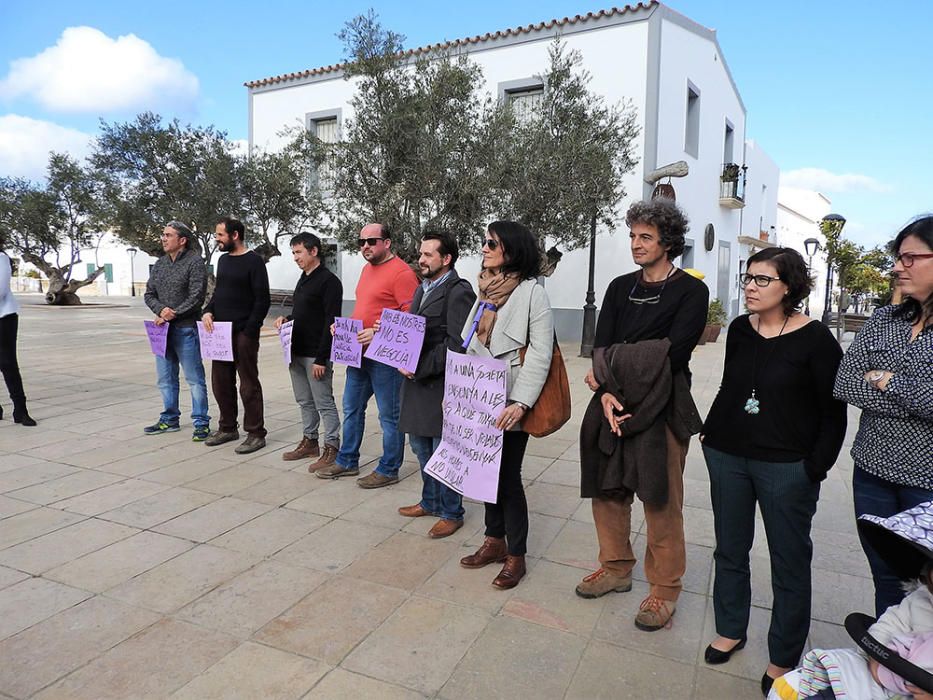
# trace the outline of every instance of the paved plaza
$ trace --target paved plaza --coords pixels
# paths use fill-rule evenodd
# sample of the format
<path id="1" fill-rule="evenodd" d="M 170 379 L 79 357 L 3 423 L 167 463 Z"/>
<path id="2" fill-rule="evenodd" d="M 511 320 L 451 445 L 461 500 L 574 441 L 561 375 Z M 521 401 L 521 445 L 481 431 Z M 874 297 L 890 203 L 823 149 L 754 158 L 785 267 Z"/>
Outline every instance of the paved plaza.
<path id="1" fill-rule="evenodd" d="M 21 312 L 19 354 L 36 429 L 13 425 L 5 390 L 0 389 L 7 414 L 0 429 L 0 697 L 90 699 L 115 698 L 756 698 L 765 665 L 771 578 L 761 523 L 753 556 L 753 603 L 748 646 L 723 667 L 705 666 L 702 651 L 714 634 L 711 599 L 713 528 L 706 471 L 696 439 L 691 447 L 685 477 L 688 568 L 672 629 L 649 633 L 636 630 L 632 620 L 648 590 L 639 565 L 633 591 L 584 601 L 572 591 L 581 577 L 596 568 L 597 549 L 589 502 L 579 499 L 578 425 L 590 393 L 581 381 L 589 362 L 574 357 L 579 346 L 565 344 L 575 403 L 572 423 L 548 439 L 530 439 L 524 470 L 531 516 L 528 575 L 516 589 L 501 592 L 489 584 L 499 569 L 464 570 L 458 561 L 483 539 L 483 506 L 468 502 L 465 526 L 451 538 L 435 541 L 426 537 L 433 518 L 405 519 L 395 509 L 418 501 L 422 482 L 409 449 L 399 485 L 372 491 L 359 489 L 353 479 L 321 480 L 306 473 L 307 462 L 284 462 L 280 455 L 300 440 L 298 411 L 275 335 L 267 324 L 260 357 L 269 447 L 251 455 L 235 455 L 232 443 L 213 449 L 191 442 L 188 388 L 182 383 L 183 431 L 161 436 L 143 436 L 142 428 L 158 419 L 161 404 L 142 320 L 151 317 L 140 299 L 108 299 L 123 306 L 47 307 L 26 294 Z M 872 611 L 871 583 L 852 520 L 849 448 L 858 416 L 853 410 L 844 453 L 824 485 L 812 533 L 815 546 L 812 646 L 851 646 L 841 621 L 850 610 Z M 694 392 L 704 415 L 718 387 L 724 349 L 723 339 L 694 352 Z M 372 401 L 363 448 L 363 465 L 378 459 L 381 439 Z M 344 372 L 337 369 L 334 392 L 342 392 Z M 644 551 L 643 527 L 635 551 Z M 635 528 L 643 523 L 637 504 Z"/>

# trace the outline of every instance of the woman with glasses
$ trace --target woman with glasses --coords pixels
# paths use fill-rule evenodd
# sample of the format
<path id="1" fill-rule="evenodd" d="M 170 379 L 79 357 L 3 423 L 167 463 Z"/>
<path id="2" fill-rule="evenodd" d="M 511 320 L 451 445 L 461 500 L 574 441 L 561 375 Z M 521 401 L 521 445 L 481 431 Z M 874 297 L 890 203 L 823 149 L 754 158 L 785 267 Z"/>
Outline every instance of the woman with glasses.
<path id="1" fill-rule="evenodd" d="M 495 562 L 504 562 L 504 567 L 491 583 L 497 588 L 510 589 L 517 585 L 525 573 L 525 559 L 528 530 L 528 511 L 521 475 L 522 463 L 529 436 L 521 427 L 521 419 L 539 397 L 549 371 L 554 341 L 553 316 L 545 289 L 535 281 L 540 272 L 540 256 L 534 236 L 522 223 L 498 221 L 490 224 L 482 246 L 483 268 L 478 279 L 479 296 L 470 313 L 461 336 L 467 339 L 466 354 L 504 360 L 507 368 L 507 403 L 495 426 L 504 432 L 496 503 L 485 503 L 485 540 L 475 553 L 460 559 L 464 568 L 480 568 Z M 523 362 L 520 353 L 524 347 L 526 351 Z"/>
<path id="2" fill-rule="evenodd" d="M 854 461 L 853 490 L 856 517 L 865 514 L 887 517 L 933 499 L 933 215 L 916 219 L 900 232 L 890 247 L 895 259 L 894 271 L 897 286 L 903 296 L 902 303 L 879 308 L 866 323 L 847 351 L 836 378 L 835 396 L 863 410 L 851 453 Z M 881 615 L 889 606 L 899 603 L 905 595 L 897 576 L 866 540 L 860 541 L 870 565 L 874 581 L 876 614 Z"/>
<path id="3" fill-rule="evenodd" d="M 766 695 L 774 679 L 796 666 L 806 643 L 810 620 L 812 543 L 809 535 L 822 481 L 836 460 L 846 432 L 846 406 L 832 397 L 833 380 L 843 353 L 827 327 L 799 312 L 813 285 L 803 257 L 793 249 L 777 247 L 763 250 L 749 258 L 746 274 L 741 275 L 748 313 L 735 319 L 729 326 L 722 382 L 700 435 L 709 474 L 716 542 L 713 600 L 717 635 L 704 653 L 707 664 L 723 664 L 746 643 L 751 601 L 749 554 L 754 540 L 756 503 L 761 511 L 771 562 L 773 605 L 768 639 L 769 663 L 760 685 Z"/>

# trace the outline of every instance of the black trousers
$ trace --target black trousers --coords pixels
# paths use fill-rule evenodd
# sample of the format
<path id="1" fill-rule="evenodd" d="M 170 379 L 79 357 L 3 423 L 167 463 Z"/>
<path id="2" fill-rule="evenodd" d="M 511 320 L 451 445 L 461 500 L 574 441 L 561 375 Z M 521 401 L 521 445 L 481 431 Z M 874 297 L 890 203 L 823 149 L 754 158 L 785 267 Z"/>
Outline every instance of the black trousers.
<path id="1" fill-rule="evenodd" d="M 0 371 L 3 375 L 14 409 L 14 413 L 21 413 L 26 411 L 26 397 L 24 391 L 23 384 L 17 361 L 16 350 L 18 330 L 18 314 L 14 313 L 0 318 Z"/>
<path id="2" fill-rule="evenodd" d="M 529 435 L 521 431 L 505 431 L 504 436 L 498 487 L 497 500 L 495 504 L 485 503 L 485 512 L 486 536 L 506 539 L 509 554 L 515 556 L 524 556 L 526 552 L 529 522 L 527 502 L 521 477 L 521 469 Z"/>
<path id="3" fill-rule="evenodd" d="M 243 426 L 248 435 L 258 437 L 265 437 L 267 433 L 264 427 L 264 409 L 262 388 L 259 379 L 258 364 L 259 338 L 250 336 L 242 332 L 234 332 L 232 340 L 234 361 L 213 361 L 211 374 L 213 395 L 219 408 L 219 431 L 232 432 L 237 430 L 238 409 L 236 380 L 238 375 L 240 382 L 240 395 L 244 408 L 244 417 Z"/>

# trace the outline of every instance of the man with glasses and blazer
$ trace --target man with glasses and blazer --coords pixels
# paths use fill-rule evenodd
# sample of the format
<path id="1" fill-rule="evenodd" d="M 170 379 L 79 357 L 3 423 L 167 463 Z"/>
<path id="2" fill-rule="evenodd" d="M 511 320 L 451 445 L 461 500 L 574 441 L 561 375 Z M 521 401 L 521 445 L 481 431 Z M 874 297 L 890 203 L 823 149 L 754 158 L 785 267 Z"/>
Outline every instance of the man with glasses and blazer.
<path id="1" fill-rule="evenodd" d="M 375 394 L 382 434 L 383 453 L 375 470 L 356 481 L 361 488 L 378 488 L 396 483 L 404 452 L 404 435 L 398 428 L 401 383 L 403 378 L 396 368 L 363 357 L 360 369 L 348 366 L 343 397 L 343 438 L 334 465 L 315 472 L 318 477 L 331 479 L 358 475 L 360 452 L 365 422 L 365 414 L 369 399 Z M 408 312 L 418 284 L 417 277 L 409 265 L 391 251 L 391 233 L 387 226 L 372 222 L 363 227 L 359 235 L 360 251 L 367 263 L 362 270 L 356 289 L 356 304 L 350 317 L 362 321 L 363 329 L 357 338 L 365 346 L 372 342 L 376 323 L 384 308 Z"/>
<path id="2" fill-rule="evenodd" d="M 650 589 L 634 621 L 639 630 L 655 631 L 668 625 L 676 607 L 686 563 L 683 523 L 683 472 L 690 436 L 699 432 L 702 424 L 690 393 L 689 359 L 705 328 L 709 296 L 706 285 L 675 266 L 673 261 L 683 253 L 688 220 L 674 202 L 665 198 L 632 204 L 626 215 L 633 259 L 640 269 L 611 281 L 600 310 L 594 346 L 593 367 L 584 380 L 595 393 L 581 425 L 581 496 L 591 499 L 602 567 L 582 580 L 575 590 L 580 597 L 595 598 L 610 592 L 631 590 L 635 558 L 631 542 L 631 505 L 636 494 L 643 503 L 647 528 L 647 544 L 644 568 Z"/>

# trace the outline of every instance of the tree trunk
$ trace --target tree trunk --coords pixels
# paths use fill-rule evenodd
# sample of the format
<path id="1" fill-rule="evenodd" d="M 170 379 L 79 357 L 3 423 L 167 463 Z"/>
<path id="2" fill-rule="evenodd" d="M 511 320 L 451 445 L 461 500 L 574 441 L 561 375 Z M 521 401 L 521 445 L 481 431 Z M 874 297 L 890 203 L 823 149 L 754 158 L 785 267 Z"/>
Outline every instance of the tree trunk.
<path id="1" fill-rule="evenodd" d="M 43 258 L 33 253 L 22 252 L 23 260 L 35 266 L 47 276 L 49 285 L 45 298 L 48 305 L 78 305 L 82 303 L 77 294 L 77 290 L 92 283 L 105 271 L 105 267 L 99 267 L 89 276 L 84 280 L 65 280 L 65 272 L 70 266 L 59 268 L 52 265 Z"/>

